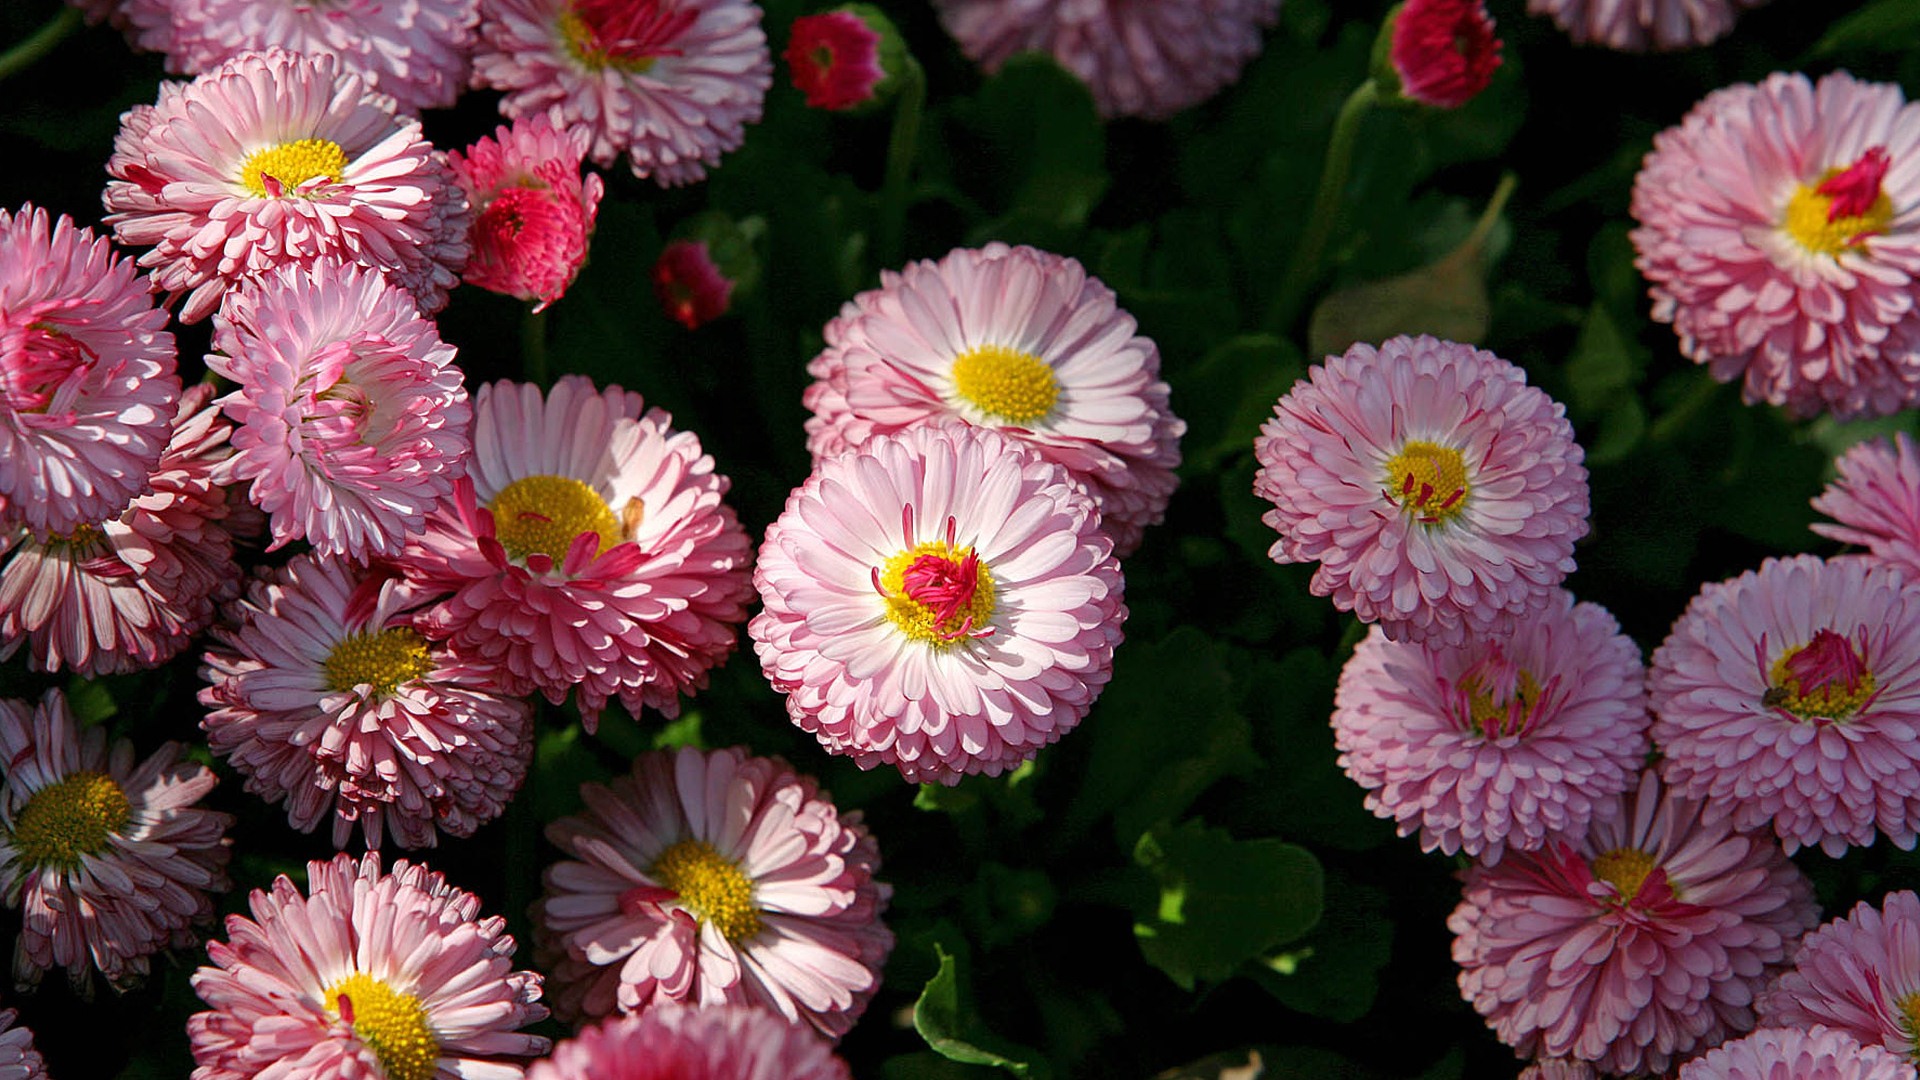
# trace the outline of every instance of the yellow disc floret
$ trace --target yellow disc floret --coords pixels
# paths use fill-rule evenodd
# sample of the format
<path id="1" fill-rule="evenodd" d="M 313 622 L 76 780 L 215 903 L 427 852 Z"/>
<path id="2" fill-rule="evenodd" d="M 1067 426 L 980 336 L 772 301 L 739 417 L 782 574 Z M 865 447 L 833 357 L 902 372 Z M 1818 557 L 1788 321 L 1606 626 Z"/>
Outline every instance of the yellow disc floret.
<path id="1" fill-rule="evenodd" d="M 970 547 L 954 547 L 951 541 L 934 541 L 916 545 L 891 556 L 877 574 L 876 586 L 886 603 L 886 614 L 890 621 L 911 639 L 941 648 L 976 635 L 986 628 L 995 611 L 995 587 L 992 572 Z"/>
<path id="2" fill-rule="evenodd" d="M 496 537 L 510 555 L 523 560 L 535 552 L 547 555 L 560 562 L 577 536 L 590 531 L 599 535 L 598 554 L 626 540 L 621 522 L 605 500 L 584 482 L 568 477 L 538 474 L 516 480 L 503 489 L 488 505 L 495 518 Z"/>
<path id="3" fill-rule="evenodd" d="M 955 359 L 951 372 L 956 393 L 984 412 L 1014 424 L 1030 424 L 1047 416 L 1056 404 L 1060 389 L 1051 367 L 1036 356 L 1003 345 L 982 345 L 961 354 Z"/>
<path id="4" fill-rule="evenodd" d="M 373 1052 L 387 1080 L 429 1080 L 437 1074 L 441 1047 L 430 1025 L 427 1010 L 415 996 L 396 991 L 382 981 L 365 973 L 356 973 L 329 987 L 324 993 L 327 1009 L 352 1025 L 355 1037 Z"/>
<path id="5" fill-rule="evenodd" d="M 1385 464 L 1383 486 L 1388 498 L 1405 512 L 1430 525 L 1443 523 L 1458 515 L 1466 506 L 1471 491 L 1464 459 L 1458 450 L 1422 440 L 1411 440 Z"/>
<path id="6" fill-rule="evenodd" d="M 329 653 L 324 663 L 329 689 L 345 691 L 364 684 L 372 686 L 376 695 L 388 695 L 400 686 L 428 674 L 434 667 L 427 640 L 409 627 L 356 633 L 340 640 Z"/>
<path id="7" fill-rule="evenodd" d="M 78 867 L 82 855 L 98 853 L 108 847 L 108 837 L 126 826 L 131 816 L 131 806 L 123 790 L 108 776 L 98 771 L 77 771 L 35 793 L 15 819 L 11 844 L 29 866 Z"/>
<path id="8" fill-rule="evenodd" d="M 340 183 L 348 163 L 347 155 L 339 144 L 326 139 L 308 138 L 279 144 L 256 151 L 248 157 L 243 166 L 240 182 L 257 197 L 269 197 L 292 193 L 313 179 L 323 177 L 334 183 Z"/>
<path id="9" fill-rule="evenodd" d="M 1657 866 L 1653 854 L 1631 848 L 1622 848 L 1608 851 L 1594 858 L 1590 865 L 1594 878 L 1613 884 L 1621 901 L 1631 900 L 1639 891 L 1645 880 Z"/>
<path id="10" fill-rule="evenodd" d="M 1805 721 L 1844 721 L 1854 716 L 1877 694 L 1877 681 L 1860 649 L 1848 639 L 1828 629 L 1820 629 L 1808 642 L 1785 650 L 1769 668 L 1770 687 L 1763 695 L 1763 705 L 1779 708 Z"/>
<path id="11" fill-rule="evenodd" d="M 728 941 L 739 942 L 754 936 L 761 928 L 761 921 L 753 899 L 753 883 L 740 868 L 720 855 L 712 845 L 697 839 L 684 839 L 668 847 L 648 869 L 648 875 L 664 887 L 678 893 L 677 902 L 702 922 L 712 924 Z"/>
<path id="12" fill-rule="evenodd" d="M 1832 216 L 1833 198 L 1819 193 L 1816 185 L 1800 185 L 1788 203 L 1782 226 L 1794 239 L 1810 252 L 1834 256 L 1843 251 L 1858 248 L 1866 238 L 1887 233 L 1894 216 L 1892 202 L 1883 192 L 1863 214 Z"/>
<path id="13" fill-rule="evenodd" d="M 1469 695 L 1469 706 L 1474 725 L 1485 737 L 1492 738 L 1516 734 L 1523 728 L 1541 696 L 1542 688 L 1532 674 L 1523 669 L 1518 672 L 1511 696 L 1498 696 L 1489 688 L 1483 688 L 1472 678 L 1463 679 L 1462 685 Z"/>

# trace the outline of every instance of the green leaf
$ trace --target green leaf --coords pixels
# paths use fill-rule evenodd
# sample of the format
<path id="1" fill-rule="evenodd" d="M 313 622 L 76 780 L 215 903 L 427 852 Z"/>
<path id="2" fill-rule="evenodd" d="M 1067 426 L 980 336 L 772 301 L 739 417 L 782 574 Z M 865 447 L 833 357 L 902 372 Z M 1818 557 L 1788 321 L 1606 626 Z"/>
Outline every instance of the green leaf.
<path id="1" fill-rule="evenodd" d="M 1086 85 L 1043 55 L 1027 54 L 1013 58 L 983 85 L 977 98 L 955 104 L 954 116 L 975 138 L 987 141 L 994 170 L 967 170 L 968 177 L 991 185 L 980 201 L 1005 209 L 1003 218 L 975 232 L 1010 241 L 1053 239 L 1082 226 L 1107 189 L 1105 133 Z"/>
<path id="2" fill-rule="evenodd" d="M 959 962 L 942 944 L 935 943 L 934 948 L 939 964 L 936 974 L 925 986 L 914 1007 L 913 1020 L 915 1029 L 935 1051 L 947 1059 L 965 1064 L 997 1066 L 1020 1077 L 1045 1078 L 1050 1071 L 1035 1051 L 1000 1039 L 987 1032 L 972 1011 L 970 1001 L 963 987 L 964 973 Z"/>
<path id="3" fill-rule="evenodd" d="M 100 723 L 112 717 L 120 710 L 108 688 L 102 682 L 86 680 L 76 676 L 69 679 L 65 689 L 65 695 L 69 709 L 82 727 Z"/>
<path id="4" fill-rule="evenodd" d="M 1233 337 L 1207 353 L 1198 363 L 1181 369 L 1169 364 L 1168 373 L 1176 409 L 1189 425 L 1183 443 L 1184 469 L 1189 472 L 1209 471 L 1234 454 L 1251 446 L 1264 420 L 1272 415 L 1275 402 L 1305 373 L 1302 357 L 1295 346 L 1271 334 L 1250 334 Z"/>
<path id="5" fill-rule="evenodd" d="M 1135 934 L 1147 959 L 1186 990 L 1201 981 L 1218 982 L 1233 976 L 1243 963 L 1305 934 L 1320 919 L 1323 887 L 1321 866 L 1306 849 L 1273 839 L 1241 841 L 1192 819 L 1175 828 L 1160 828 L 1141 837 L 1134 857 L 1159 883 L 1158 904 L 1152 911 L 1136 911 Z"/>
<path id="6" fill-rule="evenodd" d="M 1338 872 L 1329 872 L 1326 885 L 1327 901 L 1321 922 L 1292 950 L 1276 960 L 1249 969 L 1261 984 L 1288 1008 L 1339 1022 L 1354 1022 L 1369 1012 L 1378 991 L 1378 974 L 1390 959 L 1393 933 L 1386 892 L 1355 882 Z"/>
<path id="7" fill-rule="evenodd" d="M 1920 5 L 1910 0 L 1879 0 L 1833 23 L 1812 50 L 1814 57 L 1827 57 L 1846 52 L 1903 52 L 1920 47 Z"/>

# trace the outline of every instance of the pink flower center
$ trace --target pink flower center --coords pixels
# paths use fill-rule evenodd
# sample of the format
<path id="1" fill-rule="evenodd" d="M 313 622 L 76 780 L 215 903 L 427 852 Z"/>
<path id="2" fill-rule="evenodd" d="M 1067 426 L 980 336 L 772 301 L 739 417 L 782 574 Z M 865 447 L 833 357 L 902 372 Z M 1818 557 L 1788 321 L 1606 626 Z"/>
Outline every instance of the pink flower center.
<path id="1" fill-rule="evenodd" d="M 992 573 L 972 548 L 955 546 L 956 521 L 949 517 L 945 539 L 914 544 L 891 556 L 883 567 L 872 570 L 874 587 L 886 602 L 888 618 L 910 638 L 941 648 L 964 639 L 989 635 L 993 630 L 988 624 L 995 610 L 995 587 Z M 905 532 L 911 540 L 911 507 L 905 513 Z"/>
<path id="2" fill-rule="evenodd" d="M 1656 867 L 1656 860 L 1652 854 L 1634 848 L 1622 848 L 1608 851 L 1597 856 L 1589 863 L 1594 877 L 1613 886 L 1620 902 L 1627 903 L 1637 896 L 1645 881 Z"/>
<path id="3" fill-rule="evenodd" d="M 1816 185 L 1800 185 L 1789 201 L 1781 227 L 1808 251 L 1832 256 L 1861 246 L 1867 238 L 1887 233 L 1894 216 L 1892 203 L 1882 186 L 1891 164 L 1885 147 L 1872 147 L 1846 168 L 1829 170 Z"/>
<path id="4" fill-rule="evenodd" d="M 78 341 L 57 328 L 43 323 L 35 322 L 6 328 L 0 335 L 0 405 L 15 413 L 41 413 L 50 410 L 64 389 L 75 389 L 97 357 Z"/>
<path id="5" fill-rule="evenodd" d="M 1425 525 L 1439 525 L 1454 518 L 1465 509 L 1470 492 L 1465 461 L 1459 450 L 1420 440 L 1410 440 L 1385 465 L 1384 494 L 1388 500 Z"/>
<path id="6" fill-rule="evenodd" d="M 1864 707 L 1876 692 L 1876 680 L 1866 660 L 1864 632 L 1858 645 L 1829 629 L 1821 629 L 1806 643 L 1784 651 L 1770 667 L 1770 687 L 1762 697 L 1765 706 L 1784 710 L 1799 719 L 1824 722 L 1847 720 Z"/>
<path id="7" fill-rule="evenodd" d="M 649 71 L 658 57 L 682 55 L 682 51 L 672 44 L 696 21 L 698 10 L 682 10 L 668 0 L 576 0 L 560 17 L 560 26 L 571 56 L 589 68 L 611 67 L 637 75 Z"/>
<path id="8" fill-rule="evenodd" d="M 1498 645 L 1492 645 L 1488 654 L 1460 676 L 1457 685 L 1459 693 L 1464 697 L 1464 708 L 1457 708 L 1456 719 L 1464 721 L 1463 726 L 1493 740 L 1523 735 L 1537 720 L 1544 695 L 1542 688 L 1534 676 L 1508 657 Z"/>

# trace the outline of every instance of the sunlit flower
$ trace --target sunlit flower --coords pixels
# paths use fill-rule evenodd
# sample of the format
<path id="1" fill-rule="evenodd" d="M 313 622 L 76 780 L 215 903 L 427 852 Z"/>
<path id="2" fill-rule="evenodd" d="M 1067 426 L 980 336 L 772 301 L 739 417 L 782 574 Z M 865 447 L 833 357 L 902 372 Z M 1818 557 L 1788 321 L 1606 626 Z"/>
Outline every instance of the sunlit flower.
<path id="1" fill-rule="evenodd" d="M 1920 1050 L 1916 1037 L 1920 1030 L 1920 932 L 1920 897 L 1908 889 L 1886 894 L 1880 909 L 1862 901 L 1846 916 L 1827 923 L 1804 937 L 1792 968 L 1781 975 L 1758 1001 L 1758 1010 L 1766 1023 L 1803 1028 L 1820 1024 L 1841 1030 L 1868 1047 L 1883 1047 L 1910 1061 Z"/>
<path id="2" fill-rule="evenodd" d="M 1494 36 L 1494 25 L 1483 0 L 1405 0 L 1394 16 L 1388 59 L 1401 93 L 1412 100 L 1437 108 L 1457 108 L 1467 103 L 1487 87 L 1500 63 L 1501 42 Z"/>
<path id="3" fill-rule="evenodd" d="M 588 138 L 584 127 L 556 131 L 543 115 L 535 115 L 498 128 L 493 137 L 482 137 L 464 152 L 449 153 L 450 165 L 473 210 L 472 253 L 463 275 L 469 284 L 536 303 L 536 313 L 561 297 L 584 264 L 604 184 L 597 173 L 580 173 Z"/>
<path id="4" fill-rule="evenodd" d="M 725 1004 L 695 1008 L 663 1000 L 639 1015 L 618 1018 L 584 1028 L 575 1038 L 558 1043 L 551 1058 L 532 1066 L 526 1080 L 852 1080 L 849 1070 L 817 1032 L 759 1007 Z"/>
<path id="5" fill-rule="evenodd" d="M 650 274 L 657 298 L 666 314 L 690 331 L 727 313 L 735 283 L 722 272 L 712 257 L 707 243 L 700 240 L 686 239 L 673 241 L 665 245 Z"/>
<path id="6" fill-rule="evenodd" d="M 1718 1047 L 1680 1068 L 1677 1080 L 1915 1080 L 1915 1066 L 1876 1046 L 1863 1046 L 1847 1033 L 1816 1025 L 1808 1029 L 1769 1027 Z"/>
<path id="7" fill-rule="evenodd" d="M 1741 10 L 1759 6 L 1766 0 L 1528 0 L 1529 13 L 1549 16 L 1577 42 L 1595 44 L 1628 51 L 1684 49 L 1708 44 L 1729 33 Z"/>
<path id="8" fill-rule="evenodd" d="M 1866 548 L 1865 559 L 1900 570 L 1912 580 L 1920 583 L 1920 448 L 1906 432 L 1896 432 L 1892 443 L 1880 438 L 1855 444 L 1836 460 L 1837 477 L 1812 501 L 1813 508 L 1834 519 L 1833 523 L 1816 522 L 1811 527 L 1815 533 Z"/>

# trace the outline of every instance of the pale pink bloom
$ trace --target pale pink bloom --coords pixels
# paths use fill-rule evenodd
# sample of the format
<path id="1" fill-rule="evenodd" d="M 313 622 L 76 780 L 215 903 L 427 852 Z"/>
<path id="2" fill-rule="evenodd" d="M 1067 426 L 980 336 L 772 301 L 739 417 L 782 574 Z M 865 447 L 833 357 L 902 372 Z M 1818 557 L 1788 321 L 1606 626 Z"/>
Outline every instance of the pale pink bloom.
<path id="1" fill-rule="evenodd" d="M 207 767 L 183 760 L 183 746 L 168 742 L 136 765 L 133 744 L 119 739 L 109 748 L 103 726 L 79 726 L 58 689 L 48 691 L 37 706 L 0 698 L 0 769 L 5 779 L 0 801 L 0 874 L 6 906 L 21 909 L 23 923 L 12 962 L 18 985 L 35 985 L 48 969 L 63 966 L 76 988 L 89 988 L 94 969 L 119 989 L 147 975 L 151 953 L 197 941 L 192 925 L 213 916 L 211 893 L 226 890 L 230 816 L 195 806 L 217 783 Z"/>
<path id="2" fill-rule="evenodd" d="M 172 71 L 197 74 L 244 53 L 278 47 L 297 53 L 333 55 L 345 70 L 364 76 L 370 86 L 392 96 L 406 113 L 451 106 L 467 83 L 478 15 L 476 0 L 172 0 L 174 33 L 168 59 Z"/>
<path id="3" fill-rule="evenodd" d="M 1681 1067 L 1677 1080 L 1916 1080 L 1914 1065 L 1878 1047 L 1862 1045 L 1847 1033 L 1816 1025 L 1806 1030 L 1780 1027 L 1764 1028 L 1714 1049 Z"/>
<path id="4" fill-rule="evenodd" d="M 808 441 L 817 463 L 877 435 L 933 421 L 965 423 L 995 428 L 1033 446 L 1043 457 L 1068 469 L 1091 493 L 1122 557 L 1138 547 L 1144 527 L 1160 521 L 1176 482 L 1185 423 L 1171 412 L 1157 348 L 1117 304 L 1115 294 L 1075 260 L 1034 249 L 995 243 L 980 249 L 956 249 L 941 260 L 912 263 L 899 273 L 882 272 L 880 289 L 859 293 L 825 329 L 826 349 L 808 365 L 816 380 L 806 391 Z"/>
<path id="5" fill-rule="evenodd" d="M 211 1010 L 192 1015 L 187 1026 L 197 1067 L 192 1080 L 250 1080 L 267 1077 L 355 1080 L 515 1080 L 523 1075 L 525 1059 L 547 1052 L 550 1040 L 516 1030 L 546 1018 L 539 973 L 512 970 L 514 943 L 501 916 L 479 918 L 480 898 L 448 884 L 442 875 L 400 859 L 383 875 L 378 852 L 356 860 L 345 854 L 307 864 L 307 896 L 283 874 L 248 898 L 253 919 L 231 914 L 225 922 L 229 941 L 208 944 L 212 965 L 196 970 L 191 985 Z"/>
<path id="6" fill-rule="evenodd" d="M 1460 646 L 1392 642 L 1378 626 L 1358 645 L 1340 676 L 1332 721 L 1343 769 L 1368 792 L 1365 805 L 1379 817 L 1395 819 L 1403 837 L 1418 831 L 1422 848 L 1498 862 L 1504 850 L 1538 850 L 1554 835 L 1583 833 L 1594 812 L 1636 780 L 1648 750 L 1646 698 L 1639 650 L 1601 606 L 1573 600 L 1563 589 L 1542 613 L 1524 623 L 1508 641 L 1480 638 Z"/>
<path id="7" fill-rule="evenodd" d="M 1818 845 L 1830 855 L 1873 842 L 1877 831 L 1902 848 L 1913 848 L 1920 823 L 1920 599 L 1898 572 L 1853 559 L 1826 561 L 1809 555 L 1764 562 L 1758 571 L 1702 588 L 1653 657 L 1649 681 L 1654 743 L 1662 750 L 1661 776 L 1681 793 L 1729 811 L 1740 829 L 1770 826 L 1791 853 L 1803 845 Z"/>
<path id="8" fill-rule="evenodd" d="M 705 240 L 683 239 L 669 242 L 663 248 L 650 274 L 656 296 L 666 314 L 688 330 L 694 330 L 728 312 L 735 282 L 729 279 L 714 261 L 708 244 Z"/>
<path id="9" fill-rule="evenodd" d="M 1280 400 L 1253 447 L 1260 465 L 1253 491 L 1276 505 L 1262 518 L 1281 535 L 1269 552 L 1277 563 L 1318 561 L 1309 589 L 1366 622 L 1380 624 L 1390 639 L 1460 645 L 1475 637 L 1504 636 L 1551 604 L 1561 580 L 1574 568 L 1573 545 L 1588 529 L 1589 492 L 1582 454 L 1560 404 L 1527 383 L 1524 371 L 1487 351 L 1426 336 L 1398 337 L 1375 346 L 1361 343 L 1315 367 Z"/>
<path id="10" fill-rule="evenodd" d="M 191 638 L 212 623 L 218 604 L 238 595 L 240 583 L 232 539 L 225 527 L 233 512 L 226 492 L 216 484 L 216 471 L 229 453 L 230 428 L 211 401 L 212 386 L 200 383 L 181 395 L 171 441 L 148 481 L 149 489 L 114 516 L 58 534 L 19 527 L 0 529 L 0 660 L 26 645 L 32 670 L 51 672 L 66 669 L 85 675 L 121 673 L 159 666 L 183 650 Z"/>
<path id="11" fill-rule="evenodd" d="M 1920 308 L 1911 298 L 1920 284 L 1920 216 L 1908 211 L 1920 201 L 1920 106 L 1907 104 L 1898 85 L 1861 82 L 1839 71 L 1813 82 L 1801 74 L 1774 74 L 1758 85 L 1740 84 L 1712 92 L 1677 126 L 1659 134 L 1635 182 L 1632 206 L 1637 264 L 1650 283 L 1654 318 L 1674 325 L 1681 351 L 1722 381 L 1740 380 L 1746 401 L 1780 405 L 1799 418 L 1825 411 L 1843 419 L 1891 413 L 1914 403 L 1920 386 Z"/>
<path id="12" fill-rule="evenodd" d="M 1102 115 L 1163 119 L 1206 100 L 1239 78 L 1242 68 L 1262 49 L 1262 30 L 1275 22 L 1281 0 L 1184 0 L 1180 2 L 1142 2 L 1138 0 L 934 0 L 942 22 L 967 56 L 991 73 L 1019 52 L 1045 52 L 1087 84 Z"/>
<path id="13" fill-rule="evenodd" d="M 810 107 L 836 111 L 848 110 L 873 101 L 878 87 L 889 77 L 881 58 L 882 32 L 871 25 L 863 12 L 842 8 L 798 17 L 790 27 L 788 44 L 783 53 L 792 80 Z"/>
<path id="14" fill-rule="evenodd" d="M 1485 90 L 1501 62 L 1501 42 L 1494 35 L 1494 24 L 1482 0 L 1407 0 L 1394 18 L 1388 57 L 1403 96 L 1437 108 L 1459 108 Z"/>
<path id="15" fill-rule="evenodd" d="M 404 847 L 433 846 L 439 833 L 462 838 L 500 814 L 525 777 L 533 749 L 531 708 L 505 685 L 500 674 L 427 640 L 413 625 L 414 614 L 431 597 L 346 562 L 307 554 L 253 584 L 246 599 L 229 609 L 232 626 L 217 628 L 200 674 L 211 683 L 198 697 L 210 711 L 201 723 L 212 749 L 248 778 L 247 789 L 274 803 L 286 802 L 291 825 L 309 833 L 330 819 L 332 842 L 343 847 L 357 824 L 368 848 L 379 847 L 385 834 Z"/>
<path id="16" fill-rule="evenodd" d="M 816 1032 L 764 1009 L 744 1005 L 726 1004 L 695 1008 L 663 1000 L 639 1015 L 617 1018 L 585 1028 L 572 1039 L 559 1043 L 550 1058 L 529 1069 L 526 1080 L 852 1080 L 848 1068 Z"/>
<path id="17" fill-rule="evenodd" d="M 494 137 L 482 137 L 465 152 L 450 152 L 449 163 L 473 210 L 472 253 L 463 275 L 469 284 L 536 303 L 536 313 L 562 296 L 584 263 L 604 185 L 598 173 L 580 174 L 588 139 L 585 127 L 555 130 L 543 115 L 535 115 L 498 128 Z"/>
<path id="18" fill-rule="evenodd" d="M 1911 579 L 1920 582 L 1920 448 L 1906 432 L 1896 432 L 1892 443 L 1880 438 L 1855 444 L 1836 460 L 1837 475 L 1812 502 L 1813 508 L 1834 519 L 1834 523 L 1816 522 L 1810 528 L 1819 535 L 1866 548 L 1864 559 L 1902 571 Z"/>
<path id="19" fill-rule="evenodd" d="M 751 589 L 751 544 L 723 497 L 730 486 L 692 433 L 675 431 L 667 412 L 645 408 L 641 395 L 612 387 L 599 391 L 583 376 L 568 375 L 545 396 L 535 385 L 503 382 L 480 387 L 475 404 L 474 452 L 452 498 L 430 517 L 424 533 L 410 540 L 401 564 L 408 575 L 431 588 L 453 592 L 422 616 L 422 629 L 475 661 L 498 665 L 557 704 L 576 688 L 575 701 L 590 731 L 610 696 L 637 715 L 643 707 L 676 717 L 682 695 L 707 686 L 709 670 L 730 655 Z"/>
<path id="20" fill-rule="evenodd" d="M 249 498 L 270 515 L 274 548 L 304 538 L 321 554 L 364 558 L 398 553 L 405 537 L 422 529 L 427 513 L 448 497 L 468 455 L 469 405 L 455 349 L 441 341 L 434 324 L 421 316 L 408 294 L 374 270 L 329 260 L 306 267 L 292 264 L 234 288 L 218 312 L 208 368 L 239 385 L 219 402 L 237 428 L 222 480 L 250 483 Z"/>
<path id="21" fill-rule="evenodd" d="M 90 24 L 107 23 L 124 34 L 133 48 L 140 51 L 167 52 L 171 46 L 173 31 L 172 9 L 177 0 L 68 0 L 69 4 L 81 10 Z"/>
<path id="22" fill-rule="evenodd" d="M 15 215 L 0 209 L 0 527 L 21 523 L 38 530 L 67 531 L 112 515 L 145 489 L 147 477 L 164 448 L 180 392 L 174 340 L 131 261 L 115 254 L 107 240 L 63 215 L 52 221 L 46 211 L 28 204 Z"/>
<path id="23" fill-rule="evenodd" d="M 188 83 L 163 82 L 155 106 L 137 105 L 123 115 L 103 198 L 116 239 L 130 245 L 156 245 L 138 261 L 153 272 L 153 289 L 173 300 L 186 296 L 180 319 L 193 323 L 212 313 L 229 287 L 251 275 L 332 257 L 383 270 L 430 314 L 442 308 L 467 256 L 467 206 L 442 156 L 423 138 L 418 121 L 396 116 L 393 99 L 372 89 L 331 54 L 299 55 L 275 49 L 238 56 Z"/>
<path id="24" fill-rule="evenodd" d="M 1757 1003 L 1760 1014 L 1768 1024 L 1802 1027 L 1821 1024 L 1842 1030 L 1869 1047 L 1882 1047 L 1910 1060 L 1920 1051 L 1920 935 L 1920 897 L 1908 889 L 1886 894 L 1880 909 L 1862 901 L 1845 917 L 1831 921 L 1804 937 L 1792 968 L 1777 979 Z"/>
<path id="25" fill-rule="evenodd" d="M 16 1026 L 18 1022 L 17 1010 L 10 1009 L 0 1010 L 0 1080 L 48 1080 L 42 1056 L 35 1050 L 33 1032 L 24 1026 Z"/>
<path id="26" fill-rule="evenodd" d="M 932 424 L 878 437 L 817 467 L 767 532 L 754 578 L 765 607 L 748 625 L 764 674 L 786 698 L 789 717 L 831 752 L 852 756 L 862 768 L 891 764 L 909 781 L 955 784 L 965 774 L 997 775 L 1028 760 L 1080 723 L 1111 676 L 1113 652 L 1127 616 L 1120 569 L 1089 498 L 1064 470 L 992 429 Z"/>
<path id="27" fill-rule="evenodd" d="M 475 57 L 474 84 L 504 91 L 500 110 L 510 118 L 544 113 L 556 127 L 584 127 L 591 135 L 590 157 L 600 166 L 609 167 L 624 153 L 634 174 L 669 187 L 700 181 L 724 153 L 742 145 L 745 125 L 759 121 L 773 73 L 759 7 L 747 0 L 481 0 L 481 41 Z"/>
<path id="28" fill-rule="evenodd" d="M 1648 772 L 1635 792 L 1598 815 L 1586 834 L 1554 840 L 1541 853 L 1510 851 L 1498 866 L 1476 865 L 1467 871 L 1463 901 L 1448 919 L 1461 992 L 1500 1037 L 1524 1057 L 1575 1058 L 1614 1074 L 1662 1073 L 1680 1059 L 1754 1026 L 1752 1002 L 1769 976 L 1783 967 L 1798 937 L 1818 920 L 1810 883 L 1766 834 L 1735 832 L 1726 815 L 1704 818 L 1702 805 L 1664 791 Z"/>
<path id="29" fill-rule="evenodd" d="M 1596 44 L 1627 51 L 1685 49 L 1710 44 L 1730 31 L 1741 10 L 1759 6 L 1766 0 L 1527 0 L 1530 14 L 1550 16 L 1575 42 Z"/>
<path id="30" fill-rule="evenodd" d="M 545 835 L 571 857 L 547 868 L 545 895 L 535 908 L 536 940 L 552 978 L 555 1006 L 565 1018 L 599 1018 L 675 1000 L 705 1007 L 730 1003 L 763 1006 L 836 1038 L 850 1029 L 875 992 L 894 937 L 881 920 L 892 888 L 873 879 L 880 863 L 878 847 L 857 812 L 841 814 L 815 781 L 776 759 L 748 756 L 742 747 L 705 752 L 690 747 L 643 754 L 609 786 L 582 785 L 586 814 L 552 822 Z"/>

